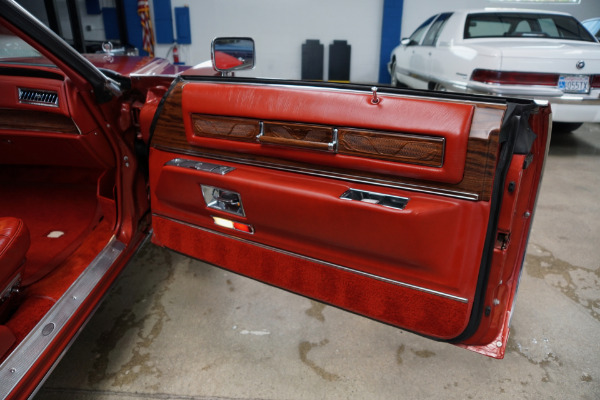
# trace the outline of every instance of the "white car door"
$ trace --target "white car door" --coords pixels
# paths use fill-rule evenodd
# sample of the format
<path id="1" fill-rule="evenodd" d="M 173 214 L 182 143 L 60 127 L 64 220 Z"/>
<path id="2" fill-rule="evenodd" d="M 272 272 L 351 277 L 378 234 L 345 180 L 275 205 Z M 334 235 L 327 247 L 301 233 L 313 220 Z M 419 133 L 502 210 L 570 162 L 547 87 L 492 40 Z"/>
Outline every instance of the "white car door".
<path id="1" fill-rule="evenodd" d="M 426 34 L 420 46 L 424 55 L 425 62 L 422 68 L 423 73 L 426 77 L 426 88 L 433 90 L 444 90 L 443 82 L 444 72 L 447 68 L 449 58 L 442 53 L 449 51 L 446 46 L 438 46 L 440 35 L 446 23 L 452 14 L 449 12 L 440 14 L 431 25 Z"/>
<path id="2" fill-rule="evenodd" d="M 427 49 L 425 49 L 420 45 L 428 29 L 437 16 L 431 17 L 421 24 L 408 39 L 403 39 L 402 45 L 397 55 L 395 63 L 396 67 L 396 75 L 399 81 L 412 88 L 423 89 L 428 89 L 428 82 L 427 78 L 423 73 L 428 63 Z"/>

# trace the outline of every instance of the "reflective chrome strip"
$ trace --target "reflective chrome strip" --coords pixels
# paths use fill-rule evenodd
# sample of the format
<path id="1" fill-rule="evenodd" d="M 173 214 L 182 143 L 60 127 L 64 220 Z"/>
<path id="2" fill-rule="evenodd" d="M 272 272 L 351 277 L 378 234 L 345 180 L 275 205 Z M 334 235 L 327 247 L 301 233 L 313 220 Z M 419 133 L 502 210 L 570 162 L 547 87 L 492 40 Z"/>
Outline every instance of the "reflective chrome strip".
<path id="1" fill-rule="evenodd" d="M 0 398 L 7 397 L 52 342 L 56 336 L 64 327 L 74 313 L 86 299 L 125 248 L 125 244 L 112 237 L 105 247 L 88 266 L 81 275 L 19 345 L 5 360 L 0 366 Z"/>
<path id="2" fill-rule="evenodd" d="M 234 167 L 229 167 L 215 164 L 196 161 L 178 158 L 176 158 L 169 161 L 164 164 L 166 166 L 173 166 L 201 171 L 205 172 L 209 172 L 220 175 L 224 175 L 234 170 Z"/>
<path id="3" fill-rule="evenodd" d="M 277 252 L 285 255 L 302 259 L 315 263 L 342 270 L 395 285 L 431 294 L 464 303 L 468 303 L 468 299 L 461 297 L 430 289 L 395 280 L 387 278 L 377 275 L 368 273 L 351 268 L 306 256 L 295 253 L 245 239 L 233 236 L 175 219 L 158 214 L 153 213 L 153 216 L 165 219 L 177 223 L 181 224 L 216 235 L 232 239 L 268 250 Z"/>
<path id="4" fill-rule="evenodd" d="M 381 179 L 361 177 L 360 178 L 340 173 L 328 172 L 312 169 L 300 167 L 289 167 L 284 165 L 254 160 L 245 160 L 233 157 L 201 153 L 203 152 L 185 150 L 168 146 L 157 145 L 153 148 L 167 152 L 190 156 L 199 157 L 245 165 L 267 168 L 276 170 L 292 172 L 333 179 L 340 179 L 349 182 L 364 184 L 375 185 L 383 187 L 405 190 L 473 201 L 479 200 L 479 194 L 453 190 L 449 190 L 405 183 L 397 183 Z"/>

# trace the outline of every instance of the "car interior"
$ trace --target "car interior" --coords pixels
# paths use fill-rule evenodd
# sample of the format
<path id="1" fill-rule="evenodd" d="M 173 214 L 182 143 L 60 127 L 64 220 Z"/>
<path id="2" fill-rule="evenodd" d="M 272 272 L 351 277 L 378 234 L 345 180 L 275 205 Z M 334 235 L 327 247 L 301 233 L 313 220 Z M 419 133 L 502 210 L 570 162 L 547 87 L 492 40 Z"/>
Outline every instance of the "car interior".
<path id="1" fill-rule="evenodd" d="M 116 220 L 115 193 L 115 158 L 110 144 L 72 88 L 72 83 L 55 68 L 42 66 L 38 68 L 24 67 L 0 68 L 0 89 L 4 95 L 0 100 L 0 263 L 0 292 L 2 296 L 0 308 L 0 360 L 25 338 L 29 332 L 69 287 L 111 238 Z"/>

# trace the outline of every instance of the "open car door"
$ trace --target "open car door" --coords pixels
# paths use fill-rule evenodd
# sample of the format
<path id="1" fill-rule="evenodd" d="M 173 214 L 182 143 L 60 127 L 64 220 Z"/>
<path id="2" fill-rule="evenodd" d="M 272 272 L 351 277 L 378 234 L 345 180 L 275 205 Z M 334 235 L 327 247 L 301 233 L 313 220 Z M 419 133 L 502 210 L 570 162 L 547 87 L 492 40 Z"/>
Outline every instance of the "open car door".
<path id="1" fill-rule="evenodd" d="M 504 355 L 512 306 L 524 256 L 547 146 L 550 117 L 549 107 L 522 100 L 512 100 L 384 89 L 374 93 L 370 87 L 230 78 L 181 76 L 170 88 L 154 116 L 149 157 L 153 242 L 234 272 L 434 339 L 449 342 L 501 359 Z"/>

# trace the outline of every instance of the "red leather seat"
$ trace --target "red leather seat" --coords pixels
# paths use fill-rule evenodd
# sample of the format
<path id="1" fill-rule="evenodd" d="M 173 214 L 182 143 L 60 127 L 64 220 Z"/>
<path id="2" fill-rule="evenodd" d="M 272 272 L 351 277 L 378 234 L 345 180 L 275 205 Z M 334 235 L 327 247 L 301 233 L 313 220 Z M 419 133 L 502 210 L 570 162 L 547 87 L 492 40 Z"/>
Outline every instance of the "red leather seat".
<path id="1" fill-rule="evenodd" d="M 30 239 L 29 232 L 23 221 L 17 218 L 9 217 L 0 217 L 0 323 L 10 311 L 11 305 L 10 297 L 19 286 L 24 265 L 25 256 L 30 244 Z M 4 355 L 11 347 L 16 340 L 14 334 L 5 325 L 0 325 L 0 357 Z"/>
<path id="2" fill-rule="evenodd" d="M 0 296 L 6 297 L 5 289 L 10 289 L 10 287 L 21 273 L 23 268 L 23 264 L 30 242 L 29 232 L 23 221 L 17 218 L 9 217 L 0 217 Z"/>

